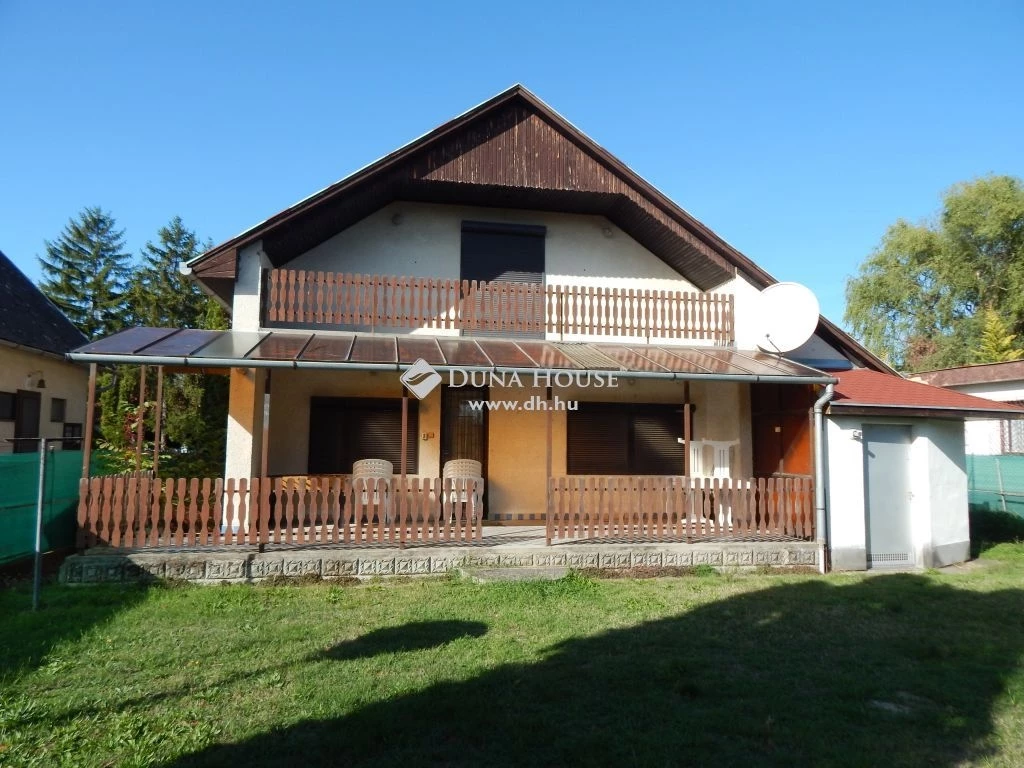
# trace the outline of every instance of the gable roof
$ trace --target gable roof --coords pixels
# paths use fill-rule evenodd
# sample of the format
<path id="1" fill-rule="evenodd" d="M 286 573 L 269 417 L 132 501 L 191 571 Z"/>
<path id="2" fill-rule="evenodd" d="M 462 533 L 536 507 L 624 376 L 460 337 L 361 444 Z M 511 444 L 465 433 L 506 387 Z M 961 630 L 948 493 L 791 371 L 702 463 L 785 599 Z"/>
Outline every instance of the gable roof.
<path id="1" fill-rule="evenodd" d="M 994 401 L 919 382 L 911 381 L 899 376 L 863 369 L 834 373 L 838 381 L 835 387 L 835 395 L 829 406 L 831 412 L 871 412 L 889 409 L 910 409 L 929 412 L 935 416 L 1024 418 L 1024 409 L 1014 405 Z"/>
<path id="2" fill-rule="evenodd" d="M 778 281 L 603 148 L 519 83 L 386 156 L 215 247 L 187 265 L 197 280 L 227 303 L 233 293 L 239 249 L 259 240 L 270 263 L 280 266 L 395 200 L 482 205 L 603 215 L 701 289 L 710 290 L 740 273 L 761 289 Z M 892 371 L 885 363 L 823 317 L 818 330 L 822 338 L 862 365 Z"/>
<path id="3" fill-rule="evenodd" d="M 948 387 L 975 384 L 1017 381 L 1024 381 L 1024 360 L 963 366 L 916 373 L 912 377 L 935 386 Z"/>
<path id="4" fill-rule="evenodd" d="M 62 355 L 86 342 L 86 338 L 65 316 L 18 268 L 7 256 L 0 252 L 0 341 L 47 352 Z"/>

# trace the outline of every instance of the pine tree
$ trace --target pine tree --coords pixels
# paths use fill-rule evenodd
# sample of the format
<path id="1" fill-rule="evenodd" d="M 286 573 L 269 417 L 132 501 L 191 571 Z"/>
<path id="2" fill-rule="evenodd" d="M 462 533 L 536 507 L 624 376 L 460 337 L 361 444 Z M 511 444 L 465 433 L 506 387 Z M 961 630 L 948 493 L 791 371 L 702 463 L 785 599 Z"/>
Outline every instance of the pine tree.
<path id="1" fill-rule="evenodd" d="M 975 362 L 980 363 L 1006 362 L 1020 360 L 1024 355 L 1024 350 L 1015 345 L 1016 335 L 1011 332 L 1007 324 L 995 309 L 990 308 L 983 311 L 983 328 L 978 348 L 975 354 Z"/>
<path id="2" fill-rule="evenodd" d="M 140 264 L 132 278 L 127 297 L 129 314 L 135 324 L 155 327 L 224 329 L 228 326 L 225 312 L 217 302 L 203 293 L 197 284 L 181 273 L 180 266 L 197 256 L 208 247 L 177 216 L 158 231 L 156 242 L 147 242 L 142 251 Z M 161 474 L 168 476 L 217 476 L 223 467 L 227 412 L 227 378 L 215 375 L 173 373 L 166 376 L 164 382 L 164 401 Z M 125 451 L 130 464 L 134 434 L 126 433 L 124 425 L 137 406 L 138 370 L 120 370 L 120 385 L 104 404 L 104 435 L 112 447 Z M 152 402 L 156 376 L 151 370 L 147 382 L 147 399 Z M 152 435 L 154 411 L 151 407 L 146 419 L 147 434 Z"/>
<path id="3" fill-rule="evenodd" d="M 198 328 L 226 328 L 225 318 L 218 305 L 201 291 L 198 285 L 180 272 L 181 265 L 198 256 L 207 247 L 202 247 L 196 234 L 185 227 L 181 218 L 177 216 L 159 230 L 157 243 L 147 242 L 143 249 L 142 261 L 133 278 L 128 299 L 136 324 L 159 327 Z"/>
<path id="4" fill-rule="evenodd" d="M 55 242 L 45 241 L 46 257 L 39 257 L 44 278 L 39 287 L 89 339 L 111 334 L 124 327 L 125 291 L 131 268 L 130 256 L 124 252 L 123 230 L 117 230 L 115 219 L 98 207 L 86 207 L 76 218 L 70 219 Z"/>

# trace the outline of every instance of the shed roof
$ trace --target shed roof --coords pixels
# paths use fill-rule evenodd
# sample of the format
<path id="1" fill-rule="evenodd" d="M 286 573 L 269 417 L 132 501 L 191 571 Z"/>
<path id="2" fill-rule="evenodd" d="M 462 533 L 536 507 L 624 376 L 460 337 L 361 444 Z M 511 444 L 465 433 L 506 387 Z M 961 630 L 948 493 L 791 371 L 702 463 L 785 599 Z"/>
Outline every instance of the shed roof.
<path id="1" fill-rule="evenodd" d="M 902 411 L 917 410 L 923 415 L 971 418 L 1007 418 L 1024 417 L 1024 408 L 1009 404 L 997 402 L 920 382 L 910 381 L 900 376 L 863 369 L 835 373 L 839 381 L 835 389 L 835 395 L 829 407 L 831 411 L 840 412 L 894 410 Z"/>

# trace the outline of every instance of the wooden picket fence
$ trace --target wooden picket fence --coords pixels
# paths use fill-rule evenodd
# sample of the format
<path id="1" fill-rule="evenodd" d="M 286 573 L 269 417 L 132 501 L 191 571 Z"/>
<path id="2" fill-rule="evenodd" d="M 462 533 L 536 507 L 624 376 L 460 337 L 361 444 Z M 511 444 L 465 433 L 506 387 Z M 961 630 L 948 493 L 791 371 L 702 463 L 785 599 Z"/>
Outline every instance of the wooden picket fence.
<path id="1" fill-rule="evenodd" d="M 724 345 L 734 342 L 734 302 L 731 294 L 623 288 L 611 286 L 544 285 L 539 283 L 490 282 L 274 269 L 267 276 L 265 314 L 266 322 L 368 328 L 371 332 L 384 329 L 403 330 L 418 328 L 532 335 L 554 334 L 704 340 Z"/>
<path id="2" fill-rule="evenodd" d="M 83 479 L 80 484 L 77 544 L 80 550 L 100 545 L 128 549 L 160 547 L 209 547 L 278 544 L 311 545 L 317 544 L 348 545 L 385 544 L 400 546 L 420 542 L 468 542 L 481 540 L 483 479 L 306 477 L 278 478 L 168 478 L 108 476 Z"/>
<path id="3" fill-rule="evenodd" d="M 694 478 L 679 476 L 563 476 L 549 478 L 547 520 L 547 543 L 557 539 L 636 539 L 693 541 L 715 537 L 813 539 L 815 521 L 813 478 L 807 477 L 763 478 L 754 479 Z"/>

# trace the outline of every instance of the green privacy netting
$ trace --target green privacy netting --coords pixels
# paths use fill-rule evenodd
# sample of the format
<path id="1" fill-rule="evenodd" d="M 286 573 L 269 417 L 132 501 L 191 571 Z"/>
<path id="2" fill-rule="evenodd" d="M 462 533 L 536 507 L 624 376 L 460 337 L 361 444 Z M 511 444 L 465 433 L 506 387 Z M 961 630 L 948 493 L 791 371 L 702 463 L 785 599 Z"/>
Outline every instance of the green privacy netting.
<path id="1" fill-rule="evenodd" d="M 998 511 L 1004 511 L 1024 517 L 1024 455 L 1009 454 L 1011 455 L 967 455 L 967 464 L 969 500 L 973 506 Z"/>
<path id="2" fill-rule="evenodd" d="M 31 555 L 34 551 L 36 510 L 39 469 L 39 453 L 0 454 L 0 564 Z M 79 480 L 82 472 L 82 451 L 54 451 L 49 454 L 47 461 L 43 531 L 43 551 L 74 545 Z"/>

